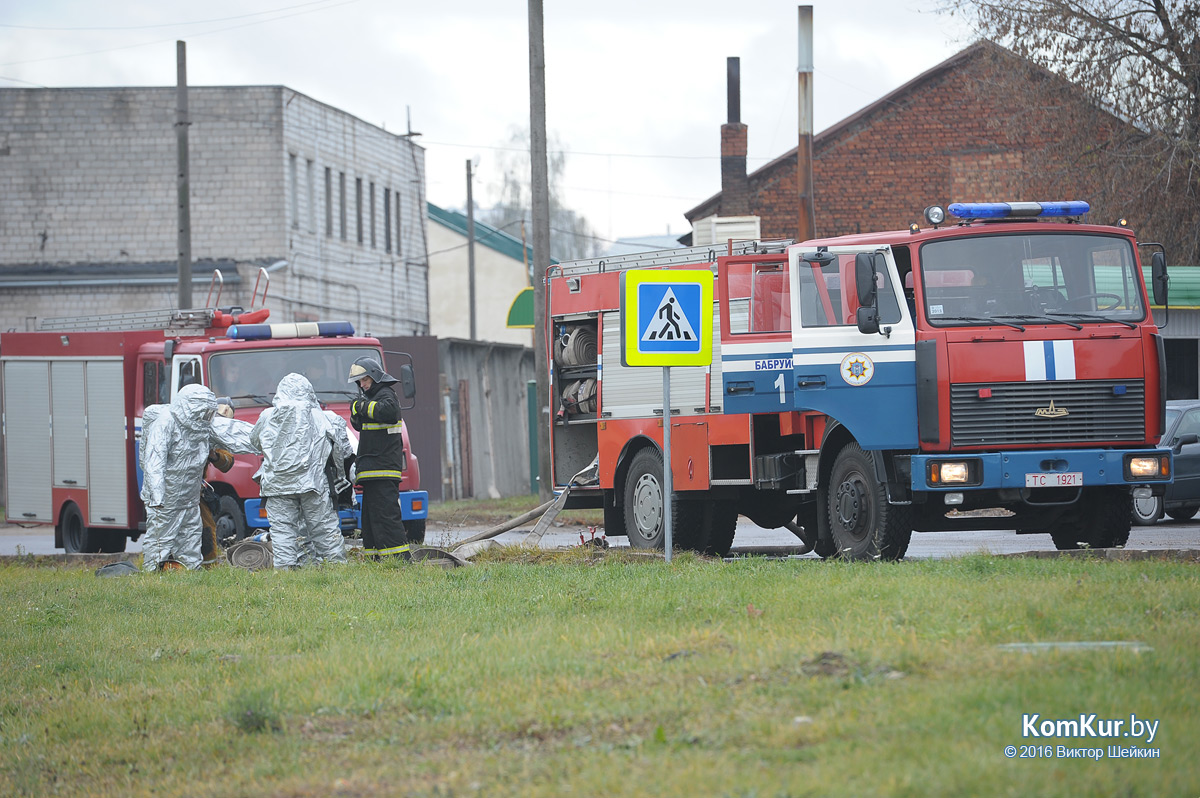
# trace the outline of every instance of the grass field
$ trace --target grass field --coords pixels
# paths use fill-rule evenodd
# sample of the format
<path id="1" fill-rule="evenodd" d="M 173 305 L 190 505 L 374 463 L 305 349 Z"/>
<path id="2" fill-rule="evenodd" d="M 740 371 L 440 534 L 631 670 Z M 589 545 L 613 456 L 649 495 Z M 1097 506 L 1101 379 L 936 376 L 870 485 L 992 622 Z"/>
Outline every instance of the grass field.
<path id="1" fill-rule="evenodd" d="M 252 573 L 233 569 L 96 579 L 90 570 L 0 565 L 0 598 L 8 614 L 0 630 L 0 795 L 224 796 L 705 795 L 772 798 L 807 795 L 906 796 L 1195 796 L 1200 794 L 1200 571 L 1196 564 L 988 558 L 883 564 L 750 560 L 726 563 L 680 554 L 672 565 L 627 553 L 518 553 L 511 550 L 465 569 L 372 564 L 282 573 Z M 1090 715 L 1158 720 L 1156 739 L 1022 739 L 1022 713 L 1055 719 Z M 1006 758 L 1004 748 L 1036 743 L 1106 749 L 1111 744 L 1159 748 L 1158 760 Z M 1135 641 L 1150 650 L 1008 651 L 999 645 L 1034 641 Z"/>

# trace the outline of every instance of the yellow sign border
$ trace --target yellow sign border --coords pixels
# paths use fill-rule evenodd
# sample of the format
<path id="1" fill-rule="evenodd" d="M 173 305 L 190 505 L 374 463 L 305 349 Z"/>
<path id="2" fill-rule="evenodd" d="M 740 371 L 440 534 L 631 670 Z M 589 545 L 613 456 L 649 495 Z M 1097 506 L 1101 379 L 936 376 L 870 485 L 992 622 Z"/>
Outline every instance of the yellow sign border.
<path id="1" fill-rule="evenodd" d="M 622 273 L 620 290 L 621 334 L 621 361 L 626 367 L 705 366 L 712 364 L 714 276 L 712 271 L 695 269 L 634 269 Z M 701 292 L 700 328 L 697 332 L 700 340 L 700 349 L 697 353 L 641 352 L 638 325 L 638 286 L 648 283 L 699 284 Z"/>

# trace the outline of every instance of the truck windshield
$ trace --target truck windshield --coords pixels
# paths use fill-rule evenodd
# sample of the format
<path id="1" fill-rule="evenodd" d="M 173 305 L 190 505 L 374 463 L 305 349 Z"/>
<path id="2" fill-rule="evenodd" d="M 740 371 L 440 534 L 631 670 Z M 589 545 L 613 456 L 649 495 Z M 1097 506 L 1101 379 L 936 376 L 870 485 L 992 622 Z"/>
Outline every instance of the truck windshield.
<path id="1" fill-rule="evenodd" d="M 1082 324 L 1111 321 L 1129 324 L 1145 319 L 1141 280 L 1131 244 L 1125 237 L 1078 233 L 980 235 L 927 242 L 920 249 L 920 266 L 926 319 L 935 326 L 963 326 L 1000 324 Z"/>
<path id="2" fill-rule="evenodd" d="M 318 400 L 325 404 L 349 401 L 359 393 L 357 387 L 347 382 L 350 367 L 355 359 L 366 356 L 381 358 L 379 351 L 368 347 L 325 347 L 276 348 L 261 350 L 234 351 L 212 355 L 209 360 L 210 387 L 218 397 L 230 397 L 235 407 L 271 404 L 280 380 L 288 373 L 302 374 L 313 384 Z"/>

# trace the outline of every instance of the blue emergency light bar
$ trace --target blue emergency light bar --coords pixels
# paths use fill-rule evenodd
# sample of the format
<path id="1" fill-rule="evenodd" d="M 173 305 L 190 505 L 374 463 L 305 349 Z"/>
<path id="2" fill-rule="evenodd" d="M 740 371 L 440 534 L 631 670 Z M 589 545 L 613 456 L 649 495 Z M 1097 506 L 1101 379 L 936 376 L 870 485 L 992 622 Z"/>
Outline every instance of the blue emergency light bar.
<path id="1" fill-rule="evenodd" d="M 266 324 L 252 324 L 232 325 L 228 329 L 226 338 L 240 340 L 261 340 L 291 338 L 324 337 L 354 336 L 354 329 L 351 323 L 346 321 L 330 321 L 328 322 L 309 322 Z"/>
<path id="2" fill-rule="evenodd" d="M 1054 202 L 1007 202 L 979 203 L 951 203 L 947 209 L 949 215 L 962 219 L 987 219 L 1037 217 L 1057 217 L 1080 216 L 1090 211 L 1090 204 L 1084 201 L 1058 201 Z"/>

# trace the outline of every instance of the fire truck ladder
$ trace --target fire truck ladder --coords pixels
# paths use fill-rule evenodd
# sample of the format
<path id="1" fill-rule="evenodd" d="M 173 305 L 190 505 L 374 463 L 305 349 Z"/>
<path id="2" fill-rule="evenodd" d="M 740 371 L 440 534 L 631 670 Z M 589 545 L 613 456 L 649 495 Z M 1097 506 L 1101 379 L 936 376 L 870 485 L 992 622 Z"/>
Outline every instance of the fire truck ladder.
<path id="1" fill-rule="evenodd" d="M 734 241 L 731 254 L 728 247 L 713 245 L 651 251 L 617 256 L 586 259 L 567 262 L 550 267 L 551 275 L 556 268 L 562 276 L 612 271 L 620 271 L 637 268 L 648 268 L 703 263 L 715 263 L 717 258 L 728 254 L 743 255 L 782 253 L 795 241 L 788 239 L 764 241 Z"/>
<path id="2" fill-rule="evenodd" d="M 202 332 L 211 326 L 215 313 L 215 308 L 185 309 L 174 309 L 143 311 L 103 315 L 46 318 L 39 321 L 38 329 L 42 331 L 127 331 L 159 329 L 184 332 Z"/>

